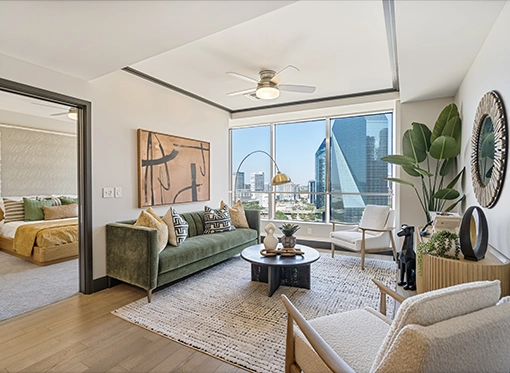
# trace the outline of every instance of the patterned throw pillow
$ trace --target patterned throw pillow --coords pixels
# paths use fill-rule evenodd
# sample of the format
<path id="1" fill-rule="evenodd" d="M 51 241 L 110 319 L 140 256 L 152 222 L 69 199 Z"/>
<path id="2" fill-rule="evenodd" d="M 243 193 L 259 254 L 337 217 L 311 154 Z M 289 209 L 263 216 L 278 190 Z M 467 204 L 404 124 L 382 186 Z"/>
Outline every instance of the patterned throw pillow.
<path id="1" fill-rule="evenodd" d="M 205 227 L 204 234 L 210 234 L 224 232 L 232 230 L 235 230 L 235 228 L 231 223 L 230 215 L 228 210 L 228 206 L 226 205 L 218 210 L 211 209 L 211 208 L 205 205 L 204 214 L 204 223 Z"/>
<path id="2" fill-rule="evenodd" d="M 180 246 L 184 242 L 187 237 L 189 227 L 187 222 L 177 213 L 173 207 L 171 206 L 163 218 L 169 229 L 168 234 L 168 243 L 173 246 Z"/>
<path id="3" fill-rule="evenodd" d="M 24 203 L 21 201 L 17 201 L 8 199 L 4 199 L 4 207 L 5 223 L 16 221 L 25 221 L 24 208 Z"/>
<path id="4" fill-rule="evenodd" d="M 152 214 L 146 211 L 142 211 L 134 225 L 137 226 L 142 226 L 157 229 L 158 233 L 158 252 L 160 252 L 166 247 L 168 240 L 168 227 L 158 216 L 159 220 Z"/>
<path id="5" fill-rule="evenodd" d="M 246 217 L 244 209 L 240 200 L 238 200 L 233 206 L 228 208 L 231 220 L 233 226 L 237 228 L 250 228 Z M 226 205 L 222 200 L 219 207 L 222 208 Z"/>

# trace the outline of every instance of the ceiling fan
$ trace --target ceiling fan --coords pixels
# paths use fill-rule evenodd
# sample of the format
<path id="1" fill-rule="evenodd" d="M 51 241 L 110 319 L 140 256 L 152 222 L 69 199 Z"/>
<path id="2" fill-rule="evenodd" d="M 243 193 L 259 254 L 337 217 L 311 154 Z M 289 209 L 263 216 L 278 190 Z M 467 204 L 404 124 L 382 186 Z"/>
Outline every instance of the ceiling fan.
<path id="1" fill-rule="evenodd" d="M 68 111 L 57 113 L 50 114 L 50 116 L 54 116 L 67 115 L 68 118 L 73 120 L 77 120 L 78 113 L 78 109 L 74 107 L 70 107 Z M 57 109 L 63 109 L 62 107 L 34 102 L 31 102 L 32 104 L 42 106 L 51 107 Z"/>
<path id="2" fill-rule="evenodd" d="M 259 74 L 260 79 L 258 80 L 249 77 L 235 72 L 227 72 L 228 75 L 256 84 L 256 87 L 228 93 L 227 96 L 245 95 L 247 98 L 269 100 L 279 98 L 280 90 L 285 91 L 301 93 L 313 93 L 316 89 L 316 87 L 303 85 L 281 84 L 279 83 L 283 80 L 290 74 L 300 70 L 294 66 L 289 65 L 277 73 L 272 70 L 262 70 Z"/>

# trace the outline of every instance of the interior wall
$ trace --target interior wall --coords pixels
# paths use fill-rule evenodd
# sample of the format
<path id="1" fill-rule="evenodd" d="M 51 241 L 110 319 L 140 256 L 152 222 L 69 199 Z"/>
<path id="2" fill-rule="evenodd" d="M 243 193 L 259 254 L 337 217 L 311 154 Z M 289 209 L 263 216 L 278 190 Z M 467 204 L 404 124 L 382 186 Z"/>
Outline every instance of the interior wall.
<path id="1" fill-rule="evenodd" d="M 140 128 L 211 142 L 211 201 L 174 205 L 178 212 L 192 211 L 203 209 L 204 204 L 219 205 L 220 199 L 228 199 L 228 113 L 222 111 L 124 72 L 119 71 L 89 82 L 34 65 L 5 55 L 0 55 L 0 65 L 2 69 L 2 78 L 71 96 L 92 102 L 92 145 L 93 273 L 94 280 L 106 275 L 105 248 L 105 224 L 125 219 L 136 218 L 139 214 L 137 198 L 137 153 L 136 130 Z M 102 199 L 102 187 L 122 187 L 122 198 Z M 155 207 L 157 213 L 164 214 L 169 207 Z"/>
<path id="2" fill-rule="evenodd" d="M 471 133 L 477 107 L 480 100 L 485 93 L 494 90 L 498 91 L 505 105 L 507 121 L 510 112 L 510 50 L 506 47 L 510 42 L 510 4 L 508 1 L 499 16 L 474 62 L 465 77 L 455 98 L 463 119 L 463 143 L 461 157 L 462 163 L 466 166 L 467 176 L 463 185 L 466 198 L 465 208 L 475 205 L 479 206 L 474 193 L 471 181 L 470 159 L 471 153 Z M 489 232 L 489 243 L 506 256 L 510 258 L 510 208 L 510 187 L 508 162 L 510 159 L 507 154 L 506 179 L 499 200 L 492 209 L 482 208 L 488 220 Z M 507 122 L 507 131 L 509 130 Z M 509 149 L 507 144 L 507 153 Z"/>
<path id="3" fill-rule="evenodd" d="M 15 197 L 39 195 L 77 195 L 77 139 L 75 134 L 66 134 L 16 127 L 0 125 L 0 189 L 2 197 Z"/>

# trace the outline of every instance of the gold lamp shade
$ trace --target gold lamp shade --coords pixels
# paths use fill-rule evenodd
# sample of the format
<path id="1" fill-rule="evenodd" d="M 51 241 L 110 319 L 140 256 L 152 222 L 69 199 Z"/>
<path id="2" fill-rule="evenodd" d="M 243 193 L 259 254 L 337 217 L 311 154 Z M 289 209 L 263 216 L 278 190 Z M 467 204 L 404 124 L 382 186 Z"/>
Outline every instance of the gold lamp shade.
<path id="1" fill-rule="evenodd" d="M 286 184 L 291 182 L 291 181 L 290 177 L 285 174 L 278 171 L 276 175 L 272 178 L 271 183 L 273 186 Z"/>

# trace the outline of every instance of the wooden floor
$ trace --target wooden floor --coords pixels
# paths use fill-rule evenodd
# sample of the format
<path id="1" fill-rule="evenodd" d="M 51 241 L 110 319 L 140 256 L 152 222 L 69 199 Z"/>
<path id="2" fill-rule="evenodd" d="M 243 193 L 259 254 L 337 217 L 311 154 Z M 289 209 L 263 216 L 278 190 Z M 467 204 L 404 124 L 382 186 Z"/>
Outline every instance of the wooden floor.
<path id="1" fill-rule="evenodd" d="M 64 373 L 93 372 L 138 372 L 241 373 L 245 371 L 163 337 L 118 318 L 109 312 L 138 299 L 145 297 L 146 293 L 142 290 L 128 285 L 119 285 L 91 295 L 80 294 L 41 309 L 7 320 L 0 322 L 0 373 L 27 372 L 60 372 Z"/>

